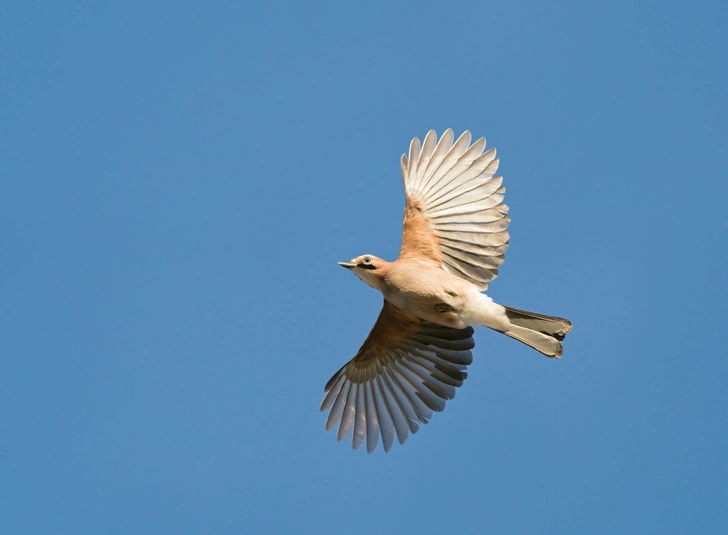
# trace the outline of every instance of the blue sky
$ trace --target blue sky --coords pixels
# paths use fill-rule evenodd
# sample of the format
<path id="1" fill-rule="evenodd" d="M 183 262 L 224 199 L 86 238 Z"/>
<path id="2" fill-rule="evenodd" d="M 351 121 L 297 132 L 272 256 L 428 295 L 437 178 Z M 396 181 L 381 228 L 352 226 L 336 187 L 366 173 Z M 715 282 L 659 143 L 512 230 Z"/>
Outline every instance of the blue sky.
<path id="1" fill-rule="evenodd" d="M 728 530 L 727 356 L 723 338 L 728 307 L 725 149 L 728 139 L 726 5 L 700 2 L 523 3 L 361 2 L 355 3 L 5 2 L 0 17 L 1 227 L 0 517 L 5 533 L 573 533 L 719 533 Z M 319 405 L 327 379 L 356 352 L 380 311 L 381 297 L 335 263 L 365 253 L 396 259 L 404 198 L 398 164 L 412 137 L 449 128 L 486 137 L 498 150 L 511 213 L 511 248 L 489 295 L 507 305 L 567 317 L 575 323 L 562 359 L 554 362 L 495 332 L 479 329 L 469 378 L 449 406 L 403 446 L 367 455 L 325 432 Z"/>

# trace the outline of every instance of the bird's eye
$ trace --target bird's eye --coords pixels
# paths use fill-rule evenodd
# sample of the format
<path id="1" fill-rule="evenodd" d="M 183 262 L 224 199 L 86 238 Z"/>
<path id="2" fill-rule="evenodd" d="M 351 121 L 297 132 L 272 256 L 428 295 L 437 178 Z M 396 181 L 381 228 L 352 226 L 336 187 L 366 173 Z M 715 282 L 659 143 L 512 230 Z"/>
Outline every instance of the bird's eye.
<path id="1" fill-rule="evenodd" d="M 367 264 L 371 262 L 371 257 L 367 256 L 365 256 L 363 260 L 365 264 L 366 262 Z"/>

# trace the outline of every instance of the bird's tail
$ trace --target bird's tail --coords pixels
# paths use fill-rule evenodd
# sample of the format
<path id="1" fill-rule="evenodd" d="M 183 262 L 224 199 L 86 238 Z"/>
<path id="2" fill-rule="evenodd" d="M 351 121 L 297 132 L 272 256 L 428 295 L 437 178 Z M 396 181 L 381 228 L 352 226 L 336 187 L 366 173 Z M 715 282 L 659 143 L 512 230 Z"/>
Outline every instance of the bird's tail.
<path id="1" fill-rule="evenodd" d="M 562 342 L 567 334 L 572 330 L 572 323 L 566 319 L 539 314 L 508 307 L 504 307 L 511 326 L 507 331 L 503 331 L 506 335 L 522 342 L 551 358 L 560 358 L 563 353 Z"/>

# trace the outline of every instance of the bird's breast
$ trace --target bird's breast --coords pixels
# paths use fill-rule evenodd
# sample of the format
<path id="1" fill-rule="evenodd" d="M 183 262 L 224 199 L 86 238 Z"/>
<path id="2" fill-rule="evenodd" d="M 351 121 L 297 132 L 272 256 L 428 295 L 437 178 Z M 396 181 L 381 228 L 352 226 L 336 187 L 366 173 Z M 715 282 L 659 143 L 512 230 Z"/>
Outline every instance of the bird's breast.
<path id="1" fill-rule="evenodd" d="M 386 299 L 399 308 L 417 317 L 454 328 L 464 328 L 466 324 L 461 317 L 473 292 L 478 292 L 477 287 L 445 271 L 437 265 L 426 263 L 404 263 L 394 266 L 387 275 L 382 293 Z"/>

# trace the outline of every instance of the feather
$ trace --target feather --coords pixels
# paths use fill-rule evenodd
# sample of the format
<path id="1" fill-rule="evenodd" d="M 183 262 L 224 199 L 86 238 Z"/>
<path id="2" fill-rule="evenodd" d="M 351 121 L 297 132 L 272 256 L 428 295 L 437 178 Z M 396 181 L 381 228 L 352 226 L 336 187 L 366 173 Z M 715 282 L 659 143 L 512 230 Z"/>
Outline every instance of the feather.
<path id="1" fill-rule="evenodd" d="M 379 416 L 379 412 L 376 407 L 376 399 L 375 384 L 372 379 L 365 384 L 366 410 L 366 428 L 367 452 L 370 453 L 376 448 L 380 431 Z"/>
<path id="2" fill-rule="evenodd" d="M 505 230 L 493 233 L 482 233 L 462 232 L 448 231 L 440 231 L 441 239 L 451 242 L 469 243 L 470 244 L 484 246 L 492 246 L 496 247 L 505 244 L 509 239 L 509 232 Z"/>
<path id="3" fill-rule="evenodd" d="M 409 432 L 416 433 L 416 428 L 413 431 L 410 424 L 414 422 L 407 416 L 407 412 L 402 406 L 394 392 L 390 382 L 386 374 L 382 374 L 377 377 L 379 389 L 383 395 L 382 401 L 388 409 L 392 424 L 389 429 L 393 426 L 397 434 L 398 441 L 402 444 L 406 441 Z"/>
<path id="4" fill-rule="evenodd" d="M 501 185 L 502 177 L 494 179 L 482 179 L 475 180 L 468 184 L 462 186 L 453 191 L 448 193 L 436 201 L 427 205 L 427 209 L 432 210 L 433 214 L 437 210 L 465 205 L 487 198 L 498 190 Z"/>
<path id="5" fill-rule="evenodd" d="M 436 146 L 437 137 L 434 130 L 430 130 L 425 137 L 423 143 L 418 160 L 417 168 L 418 170 L 418 176 L 410 176 L 411 187 L 408 191 L 417 191 L 418 188 L 421 181 L 422 176 L 427 168 Z"/>
<path id="6" fill-rule="evenodd" d="M 330 386 L 321 405 L 320 411 L 323 412 L 329 409 L 338 395 L 346 379 L 345 375 L 339 371 L 332 379 L 337 379 L 336 383 L 331 387 Z"/>
<path id="7" fill-rule="evenodd" d="M 434 225 L 447 224 L 475 224 L 488 223 L 502 219 L 508 212 L 507 205 L 500 204 L 495 207 L 481 212 L 471 213 L 456 214 L 445 216 L 433 216 L 432 221 Z"/>
<path id="8" fill-rule="evenodd" d="M 456 260 L 478 267 L 486 269 L 491 269 L 500 267 L 504 263 L 505 259 L 504 254 L 490 256 L 486 255 L 478 255 L 478 256 L 455 249 L 441 243 L 441 247 L 443 254 Z"/>
<path id="9" fill-rule="evenodd" d="M 393 444 L 394 430 L 394 425 L 392 415 L 387 403 L 386 396 L 382 390 L 382 380 L 381 376 L 377 376 L 371 383 L 371 387 L 373 394 L 373 402 L 378 420 L 379 431 L 382 437 L 382 442 L 385 452 L 389 450 Z M 376 439 L 372 439 L 374 443 L 370 451 L 369 446 L 369 437 L 368 439 L 368 452 L 371 453 L 376 445 Z"/>
<path id="10" fill-rule="evenodd" d="M 354 429 L 352 437 L 352 445 L 353 449 L 358 449 L 362 444 L 366 436 L 367 419 L 366 402 L 365 394 L 366 390 L 366 383 L 359 385 L 357 393 L 356 410 L 354 421 Z"/>
<path id="11" fill-rule="evenodd" d="M 343 387 L 337 397 L 327 419 L 326 426 L 327 431 L 331 430 L 339 420 L 343 412 L 351 385 L 350 381 L 346 381 Z"/>
<path id="12" fill-rule="evenodd" d="M 431 215 L 434 217 L 466 213 L 478 212 L 492 208 L 502 202 L 504 196 L 500 192 L 503 188 L 500 189 L 486 197 L 479 200 L 458 205 L 445 207 L 432 210 Z"/>
<path id="13" fill-rule="evenodd" d="M 417 176 L 417 170 L 419 158 L 420 150 L 420 141 L 416 136 L 412 141 L 410 145 L 408 164 L 407 172 L 408 176 Z"/>
<path id="14" fill-rule="evenodd" d="M 434 151 L 427 165 L 418 182 L 416 191 L 426 191 L 428 183 L 451 148 L 454 135 L 452 129 L 447 129 L 443 134 Z"/>
<path id="15" fill-rule="evenodd" d="M 489 167 L 494 160 L 495 156 L 495 148 L 490 150 L 476 158 L 469 168 L 460 175 L 447 181 L 445 180 L 434 186 L 428 192 L 428 198 L 433 198 L 446 188 L 455 188 L 472 180 L 484 173 L 490 174 Z"/>
<path id="16" fill-rule="evenodd" d="M 433 227 L 438 233 L 444 231 L 451 231 L 475 233 L 493 233 L 502 231 L 506 229 L 510 222 L 510 218 L 508 216 L 504 216 L 499 219 L 485 223 L 446 223 L 434 222 Z"/>
<path id="17" fill-rule="evenodd" d="M 358 384 L 353 382 L 349 391 L 345 407 L 344 407 L 337 435 L 337 440 L 340 441 L 346 437 L 352 426 L 354 419 L 356 398 L 358 389 Z"/>
<path id="18" fill-rule="evenodd" d="M 425 184 L 422 191 L 425 197 L 430 185 L 439 183 L 442 178 L 447 175 L 449 171 L 455 167 L 461 157 L 468 149 L 470 142 L 471 136 L 469 131 L 465 131 L 450 149 L 443 160 L 440 164 L 435 172 L 430 179 L 428 183 Z"/>

